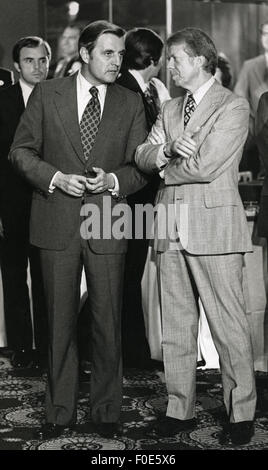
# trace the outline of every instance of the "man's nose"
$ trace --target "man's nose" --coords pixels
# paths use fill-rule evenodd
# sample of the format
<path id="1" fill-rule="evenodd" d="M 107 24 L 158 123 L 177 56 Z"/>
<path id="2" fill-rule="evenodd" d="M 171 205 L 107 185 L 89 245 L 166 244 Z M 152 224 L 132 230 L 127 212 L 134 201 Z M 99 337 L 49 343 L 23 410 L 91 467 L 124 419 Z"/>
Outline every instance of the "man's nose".
<path id="1" fill-rule="evenodd" d="M 34 69 L 35 71 L 39 71 L 40 69 L 40 65 L 39 61 L 34 61 L 33 66 L 34 64 Z"/>
<path id="2" fill-rule="evenodd" d="M 122 56 L 118 54 L 115 54 L 113 58 L 113 64 L 119 67 L 121 66 L 122 58 Z"/>

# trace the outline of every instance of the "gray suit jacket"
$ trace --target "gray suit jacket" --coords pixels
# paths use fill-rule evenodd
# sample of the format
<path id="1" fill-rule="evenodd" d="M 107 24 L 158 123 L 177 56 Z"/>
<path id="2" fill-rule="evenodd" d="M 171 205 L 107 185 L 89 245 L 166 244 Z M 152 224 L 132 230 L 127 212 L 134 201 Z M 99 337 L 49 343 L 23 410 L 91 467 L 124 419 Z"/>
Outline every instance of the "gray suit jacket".
<path id="1" fill-rule="evenodd" d="M 198 255 L 233 253 L 251 251 L 252 247 L 243 206 L 238 191 L 238 167 L 248 130 L 249 109 L 246 100 L 237 96 L 222 86 L 215 82 L 206 94 L 196 109 L 188 123 L 187 130 L 193 131 L 199 126 L 200 130 L 194 137 L 198 145 L 196 154 L 189 159 L 181 158 L 171 159 L 164 171 L 164 177 L 156 198 L 156 204 L 160 203 L 167 209 L 168 205 L 174 204 L 176 208 L 176 228 L 179 234 L 182 246 L 190 253 Z M 179 97 L 166 102 L 162 107 L 162 111 L 146 142 L 138 147 L 135 158 L 139 168 L 148 173 L 158 171 L 156 163 L 158 156 L 163 154 L 163 144 L 180 136 L 184 130 L 183 115 L 184 98 Z M 163 235 L 164 231 L 163 226 L 166 222 L 164 213 L 159 210 L 156 221 L 155 248 L 159 251 L 166 251 L 169 247 L 170 238 L 160 239 L 159 234 Z"/>
<path id="2" fill-rule="evenodd" d="M 135 165 L 134 156 L 137 145 L 143 142 L 147 134 L 144 111 L 140 96 L 116 84 L 108 85 L 102 117 L 92 151 L 90 160 L 86 162 L 84 158 L 79 127 L 77 105 L 76 74 L 71 77 L 46 81 L 37 85 L 31 95 L 26 109 L 23 114 L 15 136 L 10 155 L 11 160 L 15 167 L 34 187 L 31 216 L 30 233 L 31 243 L 41 248 L 62 250 L 68 247 L 82 220 L 80 216 L 81 199 L 71 196 L 56 188 L 51 195 L 48 191 L 52 177 L 58 170 L 66 174 L 87 175 L 94 165 L 107 172 L 114 172 L 118 179 L 120 190 L 120 200 L 124 201 L 126 196 L 138 190 L 145 185 L 147 181 Z M 116 253 L 125 252 L 127 248 L 127 239 L 106 239 L 102 238 L 89 240 L 92 250 L 98 253 Z M 118 201 L 112 197 L 110 192 L 106 191 L 102 194 L 87 194 L 87 202 L 95 204 L 99 209 L 101 215 L 103 212 L 103 196 L 110 198 L 112 210 Z"/>

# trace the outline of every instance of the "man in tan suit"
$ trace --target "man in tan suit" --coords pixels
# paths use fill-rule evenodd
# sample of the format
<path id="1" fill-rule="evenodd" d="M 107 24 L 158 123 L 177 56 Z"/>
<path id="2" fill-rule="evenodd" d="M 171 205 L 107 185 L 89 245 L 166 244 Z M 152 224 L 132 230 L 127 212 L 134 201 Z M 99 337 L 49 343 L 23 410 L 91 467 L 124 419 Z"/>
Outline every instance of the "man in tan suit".
<path id="1" fill-rule="evenodd" d="M 166 102 L 146 142 L 137 148 L 136 161 L 139 168 L 148 173 L 159 172 L 162 179 L 156 200 L 159 208 L 156 218 L 155 245 L 160 286 L 163 329 L 163 354 L 168 397 L 167 416 L 156 424 L 156 431 L 164 437 L 195 427 L 195 382 L 197 351 L 198 309 L 196 300 L 199 295 L 204 306 L 214 342 L 220 357 L 225 405 L 229 422 L 228 433 L 233 444 L 241 444 L 249 442 L 254 432 L 253 424 L 256 402 L 256 398 L 251 341 L 248 323 L 245 314 L 245 306 L 242 288 L 242 274 L 243 254 L 252 250 L 251 242 L 242 203 L 238 191 L 238 167 L 248 130 L 249 109 L 246 100 L 238 97 L 215 81 L 213 76 L 217 62 L 217 52 L 211 39 L 201 30 L 194 28 L 187 28 L 172 35 L 167 42 L 170 70 L 175 84 L 185 89 L 186 95 Z M 175 237 L 169 234 L 164 237 L 166 220 L 165 213 L 168 209 L 170 215 L 174 209 L 174 217 L 168 217 L 169 226 L 173 226 Z"/>

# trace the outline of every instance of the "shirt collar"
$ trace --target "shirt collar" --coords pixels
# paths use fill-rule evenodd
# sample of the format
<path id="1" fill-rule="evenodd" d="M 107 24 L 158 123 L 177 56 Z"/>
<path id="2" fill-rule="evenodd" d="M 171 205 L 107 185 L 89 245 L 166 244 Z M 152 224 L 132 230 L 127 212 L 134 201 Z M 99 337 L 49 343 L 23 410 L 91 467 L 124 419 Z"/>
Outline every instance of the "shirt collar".
<path id="1" fill-rule="evenodd" d="M 87 97 L 91 97 L 91 95 L 89 91 L 92 86 L 95 86 L 98 90 L 100 99 L 104 99 L 106 94 L 107 86 L 106 84 L 94 85 L 89 82 L 82 74 L 79 70 L 77 77 L 77 82 L 79 90 L 81 94 L 81 96 Z"/>
<path id="2" fill-rule="evenodd" d="M 143 93 L 148 89 L 148 83 L 145 82 L 142 76 L 138 70 L 130 69 L 129 68 L 129 73 L 135 78 Z"/>
<path id="3" fill-rule="evenodd" d="M 29 86 L 24 80 L 20 78 L 19 81 L 20 86 L 22 91 L 23 98 L 25 107 L 26 107 L 29 97 L 33 89 L 33 87 Z"/>
<path id="4" fill-rule="evenodd" d="M 197 105 L 199 104 L 207 92 L 213 84 L 214 84 L 215 80 L 214 76 L 213 76 L 207 81 L 192 94 L 195 101 Z M 187 95 L 191 94 L 188 91 Z"/>

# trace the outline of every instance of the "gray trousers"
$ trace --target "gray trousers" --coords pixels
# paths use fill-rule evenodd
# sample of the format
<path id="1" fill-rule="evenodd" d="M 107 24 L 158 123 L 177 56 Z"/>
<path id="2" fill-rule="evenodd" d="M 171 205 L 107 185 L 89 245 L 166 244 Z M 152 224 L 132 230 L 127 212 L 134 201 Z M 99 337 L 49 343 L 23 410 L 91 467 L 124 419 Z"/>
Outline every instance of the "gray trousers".
<path id="1" fill-rule="evenodd" d="M 125 254 L 95 254 L 89 247 L 88 242 L 82 239 L 78 233 L 66 250 L 59 251 L 51 250 L 41 250 L 41 258 L 48 311 L 49 329 L 49 358 L 48 381 L 46 395 L 46 418 L 47 422 L 63 425 L 72 424 L 76 422 L 78 386 L 77 322 L 80 296 L 80 286 L 82 267 L 85 267 L 88 292 L 88 313 L 91 319 L 91 326 L 90 331 L 92 359 L 90 404 L 92 420 L 96 422 L 115 422 L 119 421 L 122 399 L 122 368 L 121 345 L 121 311 L 124 265 Z"/>
<path id="2" fill-rule="evenodd" d="M 249 326 L 245 312 L 245 306 L 242 288 L 242 272 L 243 254 L 236 254 L 201 256 L 195 256 L 183 251 L 176 250 L 157 254 L 157 262 L 160 291 L 163 327 L 163 351 L 168 400 L 167 415 L 181 420 L 193 418 L 195 414 L 197 346 L 198 322 L 198 309 L 195 292 L 197 290 L 203 305 L 214 342 L 219 355 L 222 375 L 224 402 L 230 422 L 238 422 L 248 420 L 253 420 L 256 406 L 256 395 L 252 349 Z"/>

